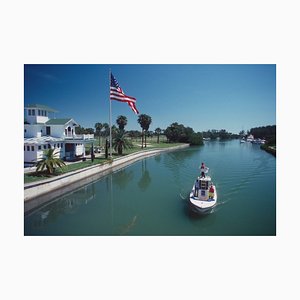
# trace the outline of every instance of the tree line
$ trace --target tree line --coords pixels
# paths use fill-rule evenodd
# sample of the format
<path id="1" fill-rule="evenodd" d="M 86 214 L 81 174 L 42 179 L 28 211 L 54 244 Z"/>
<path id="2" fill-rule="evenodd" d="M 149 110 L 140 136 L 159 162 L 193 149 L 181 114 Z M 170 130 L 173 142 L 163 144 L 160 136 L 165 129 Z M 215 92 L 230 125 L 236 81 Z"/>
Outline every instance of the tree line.
<path id="1" fill-rule="evenodd" d="M 203 137 L 201 132 L 194 132 L 194 130 L 190 127 L 186 127 L 182 124 L 178 124 L 176 121 L 175 123 L 173 123 L 164 130 L 164 133 L 167 138 L 169 142 L 189 143 L 192 145 L 203 145 Z"/>
<path id="2" fill-rule="evenodd" d="M 275 139 L 276 141 L 276 125 L 270 125 L 268 126 L 264 126 L 252 128 L 250 130 L 250 134 L 252 134 L 255 138 L 266 139 L 266 140 Z"/>
<path id="3" fill-rule="evenodd" d="M 239 138 L 239 135 L 228 132 L 224 129 L 219 130 L 213 129 L 212 130 L 204 131 L 202 132 L 203 136 L 203 138 L 208 138 L 212 140 L 216 140 L 218 138 L 221 140 L 223 140 Z"/>
<path id="4" fill-rule="evenodd" d="M 140 114 L 137 120 L 141 128 L 141 131 L 135 130 L 126 131 L 125 129 L 128 121 L 126 116 L 120 115 L 116 120 L 116 125 L 112 125 L 112 137 L 114 149 L 118 151 L 119 154 L 122 154 L 123 149 L 130 148 L 131 142 L 127 140 L 131 137 L 131 140 L 141 138 L 141 148 L 147 148 L 147 138 L 155 136 L 157 137 L 157 143 L 160 143 L 160 136 L 164 135 L 169 143 L 189 143 L 192 145 L 203 145 L 203 137 L 201 132 L 195 132 L 192 128 L 184 126 L 183 124 L 173 123 L 164 130 L 158 127 L 153 131 L 149 130 L 152 120 L 151 116 L 144 114 Z M 108 142 L 107 142 L 110 132 L 108 123 L 101 123 L 99 122 L 95 124 L 94 128 L 84 128 L 80 126 L 76 128 L 76 134 L 95 134 L 95 137 L 99 137 L 99 146 L 101 137 L 105 138 L 105 146 L 107 150 Z"/>

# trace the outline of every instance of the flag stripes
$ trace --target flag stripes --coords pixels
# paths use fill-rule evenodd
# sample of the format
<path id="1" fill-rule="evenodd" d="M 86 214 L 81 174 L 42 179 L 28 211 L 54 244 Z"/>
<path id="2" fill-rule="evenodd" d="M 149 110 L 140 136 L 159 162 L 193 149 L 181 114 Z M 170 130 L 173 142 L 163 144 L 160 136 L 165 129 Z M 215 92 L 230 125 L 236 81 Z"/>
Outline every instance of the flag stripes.
<path id="1" fill-rule="evenodd" d="M 110 93 L 110 100 L 114 100 L 122 102 L 126 102 L 128 104 L 135 114 L 139 114 L 139 113 L 135 105 L 136 99 L 136 98 L 126 95 L 122 89 L 119 85 L 113 74 L 111 74 Z"/>

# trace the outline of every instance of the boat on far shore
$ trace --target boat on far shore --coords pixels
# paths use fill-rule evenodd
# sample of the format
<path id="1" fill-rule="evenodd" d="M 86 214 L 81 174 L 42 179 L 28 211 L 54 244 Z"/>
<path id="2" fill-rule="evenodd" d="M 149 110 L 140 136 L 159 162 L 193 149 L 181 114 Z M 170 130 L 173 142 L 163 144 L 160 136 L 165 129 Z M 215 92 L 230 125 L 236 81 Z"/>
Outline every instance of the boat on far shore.
<path id="1" fill-rule="evenodd" d="M 251 142 L 254 144 L 265 144 L 266 141 L 263 139 L 257 138 L 259 139 L 255 139 Z"/>
<path id="2" fill-rule="evenodd" d="M 251 133 L 247 138 L 247 140 L 246 138 L 247 142 L 253 142 L 254 141 L 254 137 Z"/>

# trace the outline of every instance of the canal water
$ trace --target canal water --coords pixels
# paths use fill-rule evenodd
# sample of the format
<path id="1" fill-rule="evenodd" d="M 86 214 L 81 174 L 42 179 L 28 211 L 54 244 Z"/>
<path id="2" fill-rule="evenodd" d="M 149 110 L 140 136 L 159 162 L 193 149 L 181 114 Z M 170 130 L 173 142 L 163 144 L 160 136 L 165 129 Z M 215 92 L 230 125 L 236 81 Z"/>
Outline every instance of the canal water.
<path id="1" fill-rule="evenodd" d="M 161 154 L 150 158 L 144 159 L 101 179 L 60 197 L 32 212 L 24 217 L 24 235 L 66 235 L 127 236 L 258 236 L 276 236 L 276 158 L 260 149 L 259 145 L 248 143 L 241 143 L 237 140 L 231 141 L 210 141 L 199 147 L 191 147 L 181 150 Z M 187 203 L 187 198 L 195 179 L 199 174 L 199 167 L 202 161 L 210 168 L 210 174 L 218 192 L 218 204 L 211 214 L 203 216 L 196 216 L 190 212 Z"/>

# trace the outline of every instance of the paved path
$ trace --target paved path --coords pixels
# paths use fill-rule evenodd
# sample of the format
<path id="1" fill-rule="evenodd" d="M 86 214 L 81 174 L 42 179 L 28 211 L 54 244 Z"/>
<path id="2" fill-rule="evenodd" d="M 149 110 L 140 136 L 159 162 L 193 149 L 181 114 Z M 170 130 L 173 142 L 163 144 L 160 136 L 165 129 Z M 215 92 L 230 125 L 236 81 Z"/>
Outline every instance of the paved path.
<path id="1" fill-rule="evenodd" d="M 108 163 L 101 165 L 98 164 L 93 166 L 63 174 L 52 178 L 30 183 L 24 184 L 24 190 L 25 212 L 30 210 L 52 199 L 86 184 L 127 166 L 141 159 L 159 154 L 163 152 L 172 151 L 190 146 L 186 144 L 174 147 L 161 149 L 154 149 L 142 151 L 114 159 L 112 163 Z"/>

